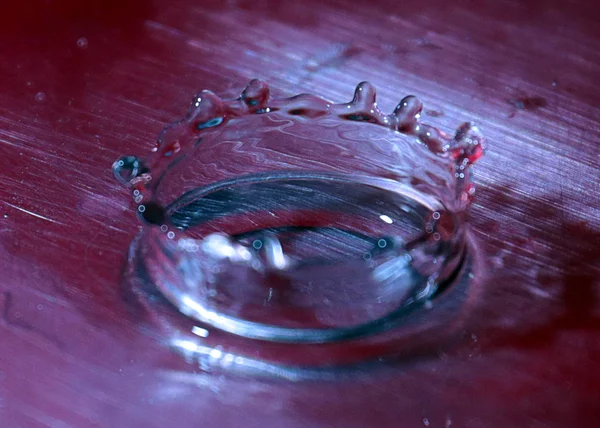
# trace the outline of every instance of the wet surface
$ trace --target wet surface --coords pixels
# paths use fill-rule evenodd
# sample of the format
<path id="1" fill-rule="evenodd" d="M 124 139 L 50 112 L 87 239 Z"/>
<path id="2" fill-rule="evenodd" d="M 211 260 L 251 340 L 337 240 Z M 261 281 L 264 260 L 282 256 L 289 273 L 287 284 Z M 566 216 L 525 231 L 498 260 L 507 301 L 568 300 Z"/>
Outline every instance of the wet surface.
<path id="1" fill-rule="evenodd" d="M 278 2 L 144 2 L 92 2 L 93 14 L 75 2 L 30 2 L 32 6 L 2 6 L 0 85 L 0 425 L 10 427 L 67 426 L 169 426 L 176 419 L 180 426 L 274 426 L 471 426 L 593 426 L 598 416 L 600 376 L 594 366 L 600 357 L 599 244 L 600 237 L 599 160 L 598 7 L 590 2 L 478 2 L 425 4 L 421 2 L 310 2 L 284 7 Z M 472 221 L 479 248 L 487 255 L 482 293 L 455 341 L 375 369 L 367 369 L 357 378 L 293 384 L 202 372 L 141 330 L 131 306 L 124 304 L 120 281 L 129 244 L 140 224 L 109 170 L 117 156 L 151 149 L 163 126 L 183 116 L 191 95 L 206 87 L 225 97 L 237 97 L 239 88 L 255 76 L 269 82 L 275 95 L 288 96 L 304 90 L 342 101 L 358 81 L 369 80 L 378 88 L 384 110 L 391 111 L 398 95 L 416 94 L 430 110 L 444 112 L 427 120 L 448 133 L 464 120 L 475 120 L 488 138 L 490 150 L 474 170 L 478 185 Z M 520 109 L 517 101 L 521 94 L 546 100 L 546 106 Z"/>

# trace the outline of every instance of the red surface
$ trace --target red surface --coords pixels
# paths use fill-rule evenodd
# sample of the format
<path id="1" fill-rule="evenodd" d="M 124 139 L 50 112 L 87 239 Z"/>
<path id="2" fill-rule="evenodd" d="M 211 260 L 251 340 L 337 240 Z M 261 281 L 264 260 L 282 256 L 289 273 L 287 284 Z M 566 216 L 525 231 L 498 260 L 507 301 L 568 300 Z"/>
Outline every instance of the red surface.
<path id="1" fill-rule="evenodd" d="M 311 1 L 149 2 L 140 0 L 78 1 L 3 1 L 0 11 L 0 427 L 262 426 L 553 427 L 597 425 L 600 379 L 597 363 L 600 357 L 600 165 L 600 93 L 599 8 L 594 2 L 502 1 L 380 1 L 358 2 Z M 337 101 L 350 100 L 355 83 L 369 79 L 379 90 L 380 106 L 388 112 L 407 93 L 418 95 L 430 111 L 428 121 L 449 132 L 466 119 L 477 121 L 489 139 L 489 152 L 477 166 L 478 197 L 473 212 L 473 226 L 486 257 L 486 279 L 480 300 L 457 344 L 429 356 L 351 381 L 288 384 L 195 373 L 185 363 L 140 332 L 118 290 L 127 247 L 139 227 L 126 194 L 113 180 L 108 168 L 120 154 L 147 152 L 164 125 L 183 115 L 194 92 L 207 87 L 223 96 L 235 96 L 253 76 L 268 81 L 278 96 L 307 90 Z"/>

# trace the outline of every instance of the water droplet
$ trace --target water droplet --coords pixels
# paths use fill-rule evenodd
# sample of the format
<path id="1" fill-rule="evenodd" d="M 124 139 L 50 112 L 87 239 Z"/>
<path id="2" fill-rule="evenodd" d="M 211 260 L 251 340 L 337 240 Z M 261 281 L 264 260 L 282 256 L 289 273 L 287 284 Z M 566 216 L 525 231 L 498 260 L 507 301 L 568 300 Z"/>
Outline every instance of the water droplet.
<path id="1" fill-rule="evenodd" d="M 124 156 L 113 163 L 113 173 L 116 179 L 121 183 L 125 185 L 130 184 L 133 180 L 141 175 L 150 172 L 142 160 L 135 156 Z M 133 197 L 141 196 L 138 191 Z"/>
<path id="2" fill-rule="evenodd" d="M 86 49 L 88 46 L 88 39 L 84 37 L 82 37 L 78 39 L 76 43 L 78 47 L 82 49 Z"/>
<path id="3" fill-rule="evenodd" d="M 37 102 L 42 102 L 46 100 L 46 94 L 43 92 L 38 92 L 34 97 Z"/>

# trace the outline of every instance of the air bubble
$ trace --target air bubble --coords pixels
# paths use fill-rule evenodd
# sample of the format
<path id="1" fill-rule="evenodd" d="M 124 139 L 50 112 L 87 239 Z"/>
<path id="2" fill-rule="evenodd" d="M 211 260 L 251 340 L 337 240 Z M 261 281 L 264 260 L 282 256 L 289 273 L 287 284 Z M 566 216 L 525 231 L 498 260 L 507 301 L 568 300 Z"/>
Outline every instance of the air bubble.
<path id="1" fill-rule="evenodd" d="M 115 162 L 112 167 L 115 178 L 121 183 L 128 186 L 133 180 L 141 175 L 149 172 L 149 170 L 141 160 L 135 156 L 124 156 Z"/>
<path id="2" fill-rule="evenodd" d="M 84 37 L 82 37 L 78 39 L 76 43 L 79 48 L 83 49 L 87 49 L 88 45 L 88 39 Z"/>

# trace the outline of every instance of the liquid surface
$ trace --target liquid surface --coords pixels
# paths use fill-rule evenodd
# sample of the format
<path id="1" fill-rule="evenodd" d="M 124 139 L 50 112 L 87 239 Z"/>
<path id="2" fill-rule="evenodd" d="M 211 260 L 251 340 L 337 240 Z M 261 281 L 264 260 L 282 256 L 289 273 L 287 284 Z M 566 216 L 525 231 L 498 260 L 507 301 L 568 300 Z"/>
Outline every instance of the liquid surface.
<path id="1" fill-rule="evenodd" d="M 171 223 L 184 229 L 188 238 L 212 237 L 215 248 L 201 251 L 208 244 L 190 239 L 184 242 L 188 257 L 175 258 L 183 282 L 192 282 L 187 295 L 210 311 L 254 322 L 297 328 L 343 327 L 367 323 L 382 317 L 400 307 L 426 285 L 428 277 L 441 270 L 448 253 L 443 237 L 453 237 L 452 219 L 438 207 L 427 207 L 401 193 L 341 177 L 302 178 L 294 180 L 285 173 L 285 178 L 277 179 L 271 176 L 265 181 L 250 177 L 236 185 L 229 183 L 202 194 L 170 215 Z M 237 253 L 248 250 L 243 257 L 219 257 L 225 252 Z M 202 271 L 202 281 L 194 281 Z"/>

